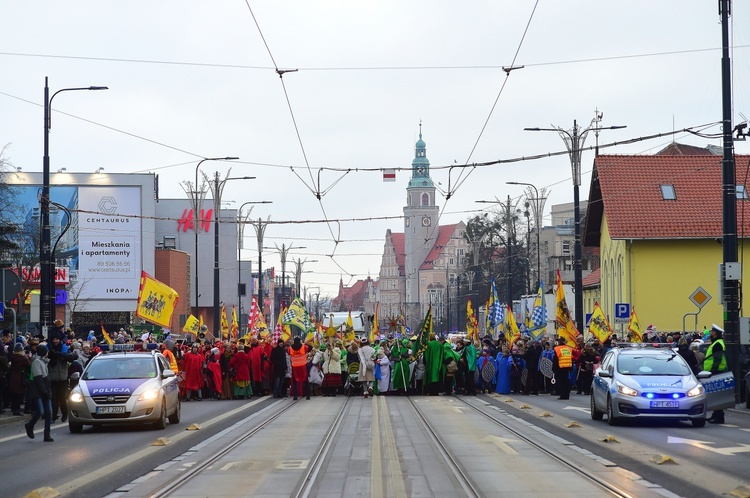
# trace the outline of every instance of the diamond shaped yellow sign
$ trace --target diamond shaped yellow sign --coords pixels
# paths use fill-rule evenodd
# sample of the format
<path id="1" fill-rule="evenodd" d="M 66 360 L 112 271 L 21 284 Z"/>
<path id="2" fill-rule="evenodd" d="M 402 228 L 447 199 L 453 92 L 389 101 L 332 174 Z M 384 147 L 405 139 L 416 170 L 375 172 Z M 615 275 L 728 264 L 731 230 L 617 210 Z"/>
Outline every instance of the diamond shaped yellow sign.
<path id="1" fill-rule="evenodd" d="M 699 286 L 690 296 L 689 299 L 701 310 L 710 300 L 712 296 L 706 292 L 703 288 Z"/>

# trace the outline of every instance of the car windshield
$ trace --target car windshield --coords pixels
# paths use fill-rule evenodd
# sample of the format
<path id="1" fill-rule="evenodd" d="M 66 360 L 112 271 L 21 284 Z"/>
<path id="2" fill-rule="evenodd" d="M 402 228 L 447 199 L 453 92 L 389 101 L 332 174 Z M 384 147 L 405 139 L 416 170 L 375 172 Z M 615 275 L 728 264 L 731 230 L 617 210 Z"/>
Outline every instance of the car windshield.
<path id="1" fill-rule="evenodd" d="M 83 377 L 84 380 L 128 379 L 148 378 L 152 378 L 156 376 L 156 370 L 154 360 L 150 357 L 137 358 L 132 356 L 127 357 L 109 358 L 98 358 L 90 363 Z"/>
<path id="2" fill-rule="evenodd" d="M 620 355 L 617 362 L 617 371 L 621 374 L 627 375 L 674 376 L 683 376 L 688 375 L 692 372 L 682 358 L 676 354 L 661 354 L 657 355 Z"/>

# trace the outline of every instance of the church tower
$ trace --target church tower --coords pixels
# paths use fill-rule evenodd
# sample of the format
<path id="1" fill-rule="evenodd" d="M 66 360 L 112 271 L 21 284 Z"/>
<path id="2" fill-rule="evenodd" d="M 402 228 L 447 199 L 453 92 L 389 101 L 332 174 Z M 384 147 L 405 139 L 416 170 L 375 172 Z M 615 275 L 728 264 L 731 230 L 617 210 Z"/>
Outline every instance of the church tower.
<path id="1" fill-rule="evenodd" d="M 415 147 L 415 156 L 412 162 L 412 175 L 407 188 L 407 204 L 404 208 L 404 235 L 406 303 L 412 306 L 421 301 L 420 296 L 427 290 L 419 288 L 419 269 L 425 261 L 425 259 L 435 244 L 438 233 L 438 218 L 439 210 L 435 202 L 435 187 L 429 175 L 429 161 L 426 156 L 426 143 L 422 140 L 421 123 L 419 137 Z"/>

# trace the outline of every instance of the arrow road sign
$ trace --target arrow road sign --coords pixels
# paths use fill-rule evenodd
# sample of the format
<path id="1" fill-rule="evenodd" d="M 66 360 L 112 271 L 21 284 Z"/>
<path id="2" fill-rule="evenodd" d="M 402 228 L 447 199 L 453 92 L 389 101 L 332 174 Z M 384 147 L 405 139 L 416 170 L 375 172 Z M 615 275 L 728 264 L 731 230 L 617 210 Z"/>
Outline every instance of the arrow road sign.
<path id="1" fill-rule="evenodd" d="M 505 453 L 509 455 L 517 455 L 518 453 L 511 447 L 506 443 L 515 442 L 519 442 L 513 439 L 500 437 L 500 436 L 489 435 L 481 439 L 482 442 L 490 442 L 495 444 L 500 449 Z"/>

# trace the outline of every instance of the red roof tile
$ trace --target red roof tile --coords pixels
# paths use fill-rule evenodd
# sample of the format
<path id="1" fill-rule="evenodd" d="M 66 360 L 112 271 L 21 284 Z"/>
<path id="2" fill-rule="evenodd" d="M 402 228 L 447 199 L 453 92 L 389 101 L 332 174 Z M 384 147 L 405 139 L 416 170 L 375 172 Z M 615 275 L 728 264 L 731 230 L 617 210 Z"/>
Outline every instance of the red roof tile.
<path id="1" fill-rule="evenodd" d="M 597 268 L 597 269 L 593 271 L 588 275 L 582 279 L 582 288 L 593 287 L 598 287 L 600 283 L 601 279 L 601 268 Z"/>
<path id="2" fill-rule="evenodd" d="M 722 236 L 722 186 L 721 157 L 708 155 L 694 156 L 663 155 L 659 156 L 628 156 L 600 155 L 595 160 L 590 188 L 584 240 L 586 246 L 598 246 L 602 216 L 606 214 L 610 236 L 614 239 L 685 239 L 716 238 Z M 750 234 L 750 201 L 738 199 L 738 234 Z M 745 184 L 750 166 L 750 156 L 735 156 L 736 184 Z M 676 200 L 664 200 L 659 185 L 674 185 Z M 743 217 L 742 212 L 746 207 L 749 211 Z"/>
<path id="3" fill-rule="evenodd" d="M 448 225 L 440 226 L 436 240 L 434 245 L 426 257 L 424 263 L 420 266 L 420 270 L 426 270 L 433 269 L 436 261 L 443 252 L 447 243 L 449 242 L 451 237 L 455 231 L 458 224 Z"/>

